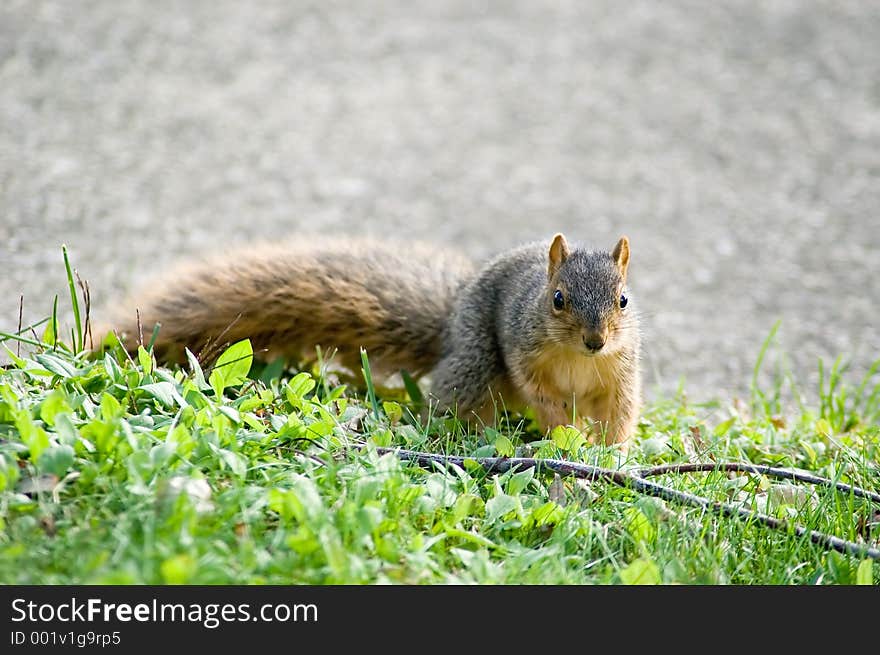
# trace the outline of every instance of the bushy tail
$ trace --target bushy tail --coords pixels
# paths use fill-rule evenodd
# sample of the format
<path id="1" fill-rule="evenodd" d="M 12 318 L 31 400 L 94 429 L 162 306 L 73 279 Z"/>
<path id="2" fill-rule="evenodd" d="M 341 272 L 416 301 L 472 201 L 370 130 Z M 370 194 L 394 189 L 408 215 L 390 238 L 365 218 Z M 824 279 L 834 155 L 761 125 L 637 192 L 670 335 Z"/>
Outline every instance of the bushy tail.
<path id="1" fill-rule="evenodd" d="M 366 347 L 372 364 L 385 372 L 405 369 L 417 376 L 429 370 L 440 359 L 444 329 L 452 312 L 455 294 L 472 272 L 471 263 L 457 254 L 440 252 L 425 245 L 397 244 L 374 240 L 319 240 L 303 238 L 293 243 L 256 245 L 179 267 L 147 283 L 143 291 L 116 309 L 108 327 L 118 334 L 128 348 L 135 349 L 141 337 L 146 345 L 157 322 L 160 326 L 153 350 L 162 361 L 184 361 L 184 347 L 207 358 L 206 349 L 218 354 L 224 345 L 249 337 L 258 356 L 295 358 L 314 356 L 316 344 L 326 352 L 336 349 L 340 363 L 356 371 L 360 365 L 359 348 Z"/>

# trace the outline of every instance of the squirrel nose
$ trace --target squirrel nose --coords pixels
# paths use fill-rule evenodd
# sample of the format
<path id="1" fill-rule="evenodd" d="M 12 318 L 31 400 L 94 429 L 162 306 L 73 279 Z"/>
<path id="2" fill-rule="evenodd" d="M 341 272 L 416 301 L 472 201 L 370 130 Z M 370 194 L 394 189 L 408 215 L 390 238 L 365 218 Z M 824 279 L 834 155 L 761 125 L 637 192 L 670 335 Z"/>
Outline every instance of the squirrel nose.
<path id="1" fill-rule="evenodd" d="M 605 334 L 598 332 L 588 332 L 584 334 L 583 339 L 584 344 L 589 351 L 595 353 L 602 349 L 605 344 Z"/>

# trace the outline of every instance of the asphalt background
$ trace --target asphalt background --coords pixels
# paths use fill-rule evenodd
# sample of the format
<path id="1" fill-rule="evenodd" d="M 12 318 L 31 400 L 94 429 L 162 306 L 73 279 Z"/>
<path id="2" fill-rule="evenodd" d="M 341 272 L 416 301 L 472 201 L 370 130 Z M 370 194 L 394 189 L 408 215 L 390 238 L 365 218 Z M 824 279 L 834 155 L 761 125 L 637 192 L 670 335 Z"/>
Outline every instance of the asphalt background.
<path id="1" fill-rule="evenodd" d="M 0 4 L 0 330 L 14 330 L 23 293 L 25 323 L 50 313 L 53 294 L 66 292 L 60 243 L 68 243 L 76 269 L 91 282 L 96 316 L 106 302 L 181 256 L 233 241 L 282 236 L 298 231 L 408 236 L 451 245 L 477 257 L 556 232 L 607 248 L 624 232 L 632 238 L 631 296 L 643 311 L 646 393 L 673 390 L 682 378 L 692 398 L 744 392 L 762 341 L 780 318 L 780 345 L 796 375 L 808 386 L 815 381 L 817 359 L 845 355 L 857 375 L 880 353 L 880 2 L 651 1 L 389 2 L 84 1 L 3 0 Z"/>

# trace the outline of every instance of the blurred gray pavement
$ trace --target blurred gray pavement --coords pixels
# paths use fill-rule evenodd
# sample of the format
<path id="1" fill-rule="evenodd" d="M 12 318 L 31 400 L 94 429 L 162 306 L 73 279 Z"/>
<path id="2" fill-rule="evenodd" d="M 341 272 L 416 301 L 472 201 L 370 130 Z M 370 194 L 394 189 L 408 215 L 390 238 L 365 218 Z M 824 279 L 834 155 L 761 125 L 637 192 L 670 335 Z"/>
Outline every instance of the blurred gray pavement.
<path id="1" fill-rule="evenodd" d="M 555 231 L 609 249 L 621 233 L 632 243 L 631 293 L 643 312 L 646 391 L 671 391 L 683 377 L 690 397 L 703 398 L 745 391 L 762 341 L 780 318 L 780 344 L 801 380 L 814 382 L 818 359 L 845 355 L 857 375 L 880 353 L 880 3 L 859 1 L 611 1 L 399 2 L 63 1 L 5 0 L 0 4 L 0 330 L 14 330 L 23 293 L 25 322 L 48 314 L 54 293 L 66 294 L 60 243 L 68 244 L 74 264 L 91 285 L 95 309 L 175 259 L 231 242 L 309 232 L 409 236 L 459 248 L 478 258 Z"/>

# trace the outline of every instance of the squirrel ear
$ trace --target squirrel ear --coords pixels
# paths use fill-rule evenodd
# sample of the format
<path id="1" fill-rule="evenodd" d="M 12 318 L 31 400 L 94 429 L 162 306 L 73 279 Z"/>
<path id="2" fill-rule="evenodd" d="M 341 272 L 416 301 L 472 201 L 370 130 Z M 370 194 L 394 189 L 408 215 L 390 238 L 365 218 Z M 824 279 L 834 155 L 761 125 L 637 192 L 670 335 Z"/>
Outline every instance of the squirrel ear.
<path id="1" fill-rule="evenodd" d="M 556 273 L 564 261 L 568 258 L 570 251 L 565 238 L 561 233 L 557 233 L 554 237 L 549 250 L 549 257 L 548 276 L 551 277 Z"/>
<path id="2" fill-rule="evenodd" d="M 630 256 L 630 251 L 628 238 L 626 236 L 622 236 L 617 243 L 612 253 L 612 256 L 616 263 L 620 272 L 622 278 L 625 280 Z"/>

